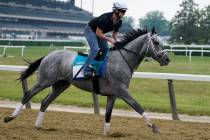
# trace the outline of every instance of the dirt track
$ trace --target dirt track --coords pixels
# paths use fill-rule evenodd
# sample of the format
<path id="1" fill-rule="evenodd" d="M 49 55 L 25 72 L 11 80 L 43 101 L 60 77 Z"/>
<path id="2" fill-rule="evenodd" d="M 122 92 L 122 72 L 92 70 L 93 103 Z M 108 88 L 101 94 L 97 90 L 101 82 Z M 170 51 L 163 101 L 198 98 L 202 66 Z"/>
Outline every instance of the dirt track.
<path id="1" fill-rule="evenodd" d="M 104 139 L 109 140 L 113 139 L 128 140 L 210 140 L 210 124 L 204 123 L 196 123 L 173 121 L 169 121 L 155 120 L 156 124 L 158 124 L 161 130 L 161 134 L 159 135 L 152 134 L 149 128 L 147 128 L 142 120 L 137 118 L 122 117 L 118 117 L 114 116 L 112 119 L 112 123 L 111 134 L 107 137 L 102 136 L 103 116 L 99 115 L 84 114 L 78 113 L 47 112 L 45 118 L 43 129 L 37 131 L 34 127 L 35 120 L 38 112 L 35 110 L 24 110 L 18 118 L 12 122 L 7 124 L 3 124 L 3 118 L 9 114 L 14 110 L 12 109 L 6 109 L 0 108 L 0 140 L 57 140 L 91 140 L 95 139 L 99 140 Z"/>

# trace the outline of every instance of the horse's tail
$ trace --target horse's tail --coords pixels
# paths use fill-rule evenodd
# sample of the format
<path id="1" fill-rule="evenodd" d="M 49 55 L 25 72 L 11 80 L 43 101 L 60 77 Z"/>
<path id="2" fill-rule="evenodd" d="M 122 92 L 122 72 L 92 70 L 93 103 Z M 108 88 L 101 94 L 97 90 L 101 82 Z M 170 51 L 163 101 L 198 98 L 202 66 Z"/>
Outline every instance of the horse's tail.
<path id="1" fill-rule="evenodd" d="M 22 72 L 20 78 L 17 79 L 22 81 L 26 79 L 30 76 L 37 70 L 40 65 L 41 61 L 43 60 L 45 56 L 42 57 L 31 63 L 32 62 L 25 61 L 29 64 L 30 64 L 27 69 Z"/>

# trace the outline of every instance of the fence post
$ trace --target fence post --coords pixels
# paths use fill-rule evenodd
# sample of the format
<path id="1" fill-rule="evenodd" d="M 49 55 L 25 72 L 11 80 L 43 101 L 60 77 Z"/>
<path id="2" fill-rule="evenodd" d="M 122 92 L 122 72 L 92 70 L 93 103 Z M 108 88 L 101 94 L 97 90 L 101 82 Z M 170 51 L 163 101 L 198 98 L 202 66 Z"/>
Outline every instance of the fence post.
<path id="1" fill-rule="evenodd" d="M 170 101 L 172 112 L 172 119 L 175 120 L 180 120 L 176 109 L 176 99 L 174 90 L 173 81 L 174 80 L 168 80 L 168 87 L 169 93 Z"/>
<path id="2" fill-rule="evenodd" d="M 25 95 L 28 90 L 28 84 L 26 79 L 22 81 L 22 86 L 24 97 Z M 25 104 L 25 105 L 27 109 L 31 109 L 31 106 L 30 101 Z"/>
<path id="3" fill-rule="evenodd" d="M 189 61 L 191 64 L 192 58 L 192 51 L 193 50 L 189 51 Z"/>
<path id="4" fill-rule="evenodd" d="M 97 94 L 93 92 L 92 94 L 94 107 L 94 113 L 96 114 L 100 114 L 99 106 L 98 95 Z"/>
<path id="5" fill-rule="evenodd" d="M 25 46 L 22 47 L 21 56 L 24 57 L 24 50 Z"/>
<path id="6" fill-rule="evenodd" d="M 4 46 L 3 52 L 2 56 L 5 57 L 6 57 L 6 52 L 7 46 Z"/>

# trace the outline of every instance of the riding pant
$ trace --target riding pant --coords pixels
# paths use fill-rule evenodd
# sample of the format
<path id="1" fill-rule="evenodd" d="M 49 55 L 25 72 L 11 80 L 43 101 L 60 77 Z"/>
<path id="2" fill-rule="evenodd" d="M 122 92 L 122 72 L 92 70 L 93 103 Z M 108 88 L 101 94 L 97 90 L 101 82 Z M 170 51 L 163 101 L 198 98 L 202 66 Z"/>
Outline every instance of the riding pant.
<path id="1" fill-rule="evenodd" d="M 90 47 L 90 50 L 89 55 L 87 59 L 85 64 L 84 65 L 84 74 L 86 75 L 90 75 L 90 68 L 88 67 L 93 60 L 94 60 L 98 53 L 100 49 L 104 52 L 106 53 L 109 47 L 108 48 L 108 44 L 107 41 L 104 40 L 98 37 L 94 31 L 87 25 L 85 28 L 85 32 L 84 33 L 88 43 Z"/>

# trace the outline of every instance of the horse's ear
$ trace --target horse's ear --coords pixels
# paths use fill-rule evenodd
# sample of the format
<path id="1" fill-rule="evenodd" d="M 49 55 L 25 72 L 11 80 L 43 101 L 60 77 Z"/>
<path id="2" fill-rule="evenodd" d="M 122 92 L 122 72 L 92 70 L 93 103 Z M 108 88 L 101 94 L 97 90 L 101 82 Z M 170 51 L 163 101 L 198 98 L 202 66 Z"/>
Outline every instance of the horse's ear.
<path id="1" fill-rule="evenodd" d="M 156 34 L 155 27 L 153 26 L 152 30 L 152 34 Z"/>
<path id="2" fill-rule="evenodd" d="M 147 31 L 147 27 L 146 24 L 143 28 L 143 31 L 147 32 L 148 30 Z"/>
<path id="3" fill-rule="evenodd" d="M 144 29 L 146 33 L 147 31 L 148 33 L 147 27 L 146 25 Z"/>

